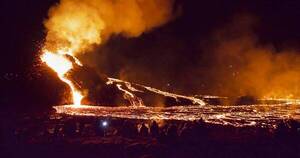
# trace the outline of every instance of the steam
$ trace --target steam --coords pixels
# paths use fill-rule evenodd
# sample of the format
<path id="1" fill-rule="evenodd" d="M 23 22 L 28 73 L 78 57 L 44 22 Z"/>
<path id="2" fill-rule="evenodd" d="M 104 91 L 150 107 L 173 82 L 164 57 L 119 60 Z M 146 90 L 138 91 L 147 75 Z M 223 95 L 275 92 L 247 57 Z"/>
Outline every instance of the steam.
<path id="1" fill-rule="evenodd" d="M 106 40 L 113 34 L 120 34 L 129 37 L 137 37 L 143 33 L 143 32 L 151 30 L 151 29 L 162 25 L 169 21 L 172 17 L 173 0 L 61 0 L 59 4 L 52 7 L 49 12 L 49 18 L 45 22 L 45 26 L 47 30 L 47 33 L 45 45 L 45 49 L 55 52 L 59 49 L 65 49 L 74 53 L 73 55 L 90 49 L 95 45 L 97 45 Z"/>

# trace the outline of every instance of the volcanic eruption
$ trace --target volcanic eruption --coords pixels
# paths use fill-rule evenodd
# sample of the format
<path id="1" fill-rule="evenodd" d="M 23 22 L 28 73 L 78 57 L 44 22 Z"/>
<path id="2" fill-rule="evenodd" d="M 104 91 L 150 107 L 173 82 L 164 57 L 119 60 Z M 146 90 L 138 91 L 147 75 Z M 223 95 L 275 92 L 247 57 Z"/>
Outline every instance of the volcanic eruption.
<path id="1" fill-rule="evenodd" d="M 45 26 L 47 30 L 46 39 L 42 51 L 41 60 L 57 73 L 58 77 L 70 87 L 72 98 L 72 102 L 70 106 L 54 106 L 58 113 L 81 115 L 103 116 L 116 117 L 135 119 L 148 119 L 197 120 L 202 119 L 207 122 L 219 124 L 230 124 L 236 126 L 252 125 L 261 124 L 262 126 L 271 125 L 274 121 L 289 118 L 291 117 L 295 119 L 299 119 L 299 112 L 294 110 L 297 106 L 288 106 L 299 103 L 298 99 L 292 100 L 287 99 L 279 100 L 266 99 L 260 100 L 249 97 L 242 97 L 236 100 L 239 104 L 235 106 L 219 106 L 221 102 L 232 104 L 227 97 L 221 97 L 205 95 L 197 96 L 187 96 L 166 92 L 155 88 L 108 77 L 102 73 L 98 73 L 92 68 L 81 62 L 77 56 L 84 53 L 92 52 L 94 47 L 100 44 L 105 44 L 112 35 L 120 35 L 129 38 L 137 37 L 146 32 L 163 25 L 176 17 L 176 10 L 174 10 L 174 0 L 168 0 L 164 1 L 156 0 L 130 0 L 122 1 L 100 0 L 61 0 L 60 3 L 52 7 L 49 11 L 49 17 L 45 22 Z M 101 107 L 82 105 L 82 100 L 101 106 Z M 272 108 L 278 111 L 270 116 L 268 112 Z M 249 105 L 239 107 L 245 104 Z M 274 102 L 269 103 L 270 100 Z"/>
<path id="2" fill-rule="evenodd" d="M 0 74 L 1 92 L 0 102 L 1 108 L 0 123 L 1 157 L 77 158 L 88 157 L 144 158 L 161 157 L 165 158 L 226 157 L 300 157 L 300 147 L 300 32 L 299 27 L 300 1 L 265 1 L 257 0 L 247 1 L 209 0 L 205 1 L 193 0 L 70 0 L 23 1 L 5 0 L 0 2 L 2 14 L 1 25 L 3 33 L 1 65 L 5 72 Z"/>
<path id="3" fill-rule="evenodd" d="M 116 34 L 116 35 L 120 34 L 127 37 L 136 37 L 147 31 L 164 24 L 174 17 L 172 16 L 173 8 L 173 0 L 162 1 L 156 0 L 135 0 L 121 1 L 99 0 L 86 0 L 82 1 L 74 0 L 61 0 L 59 4 L 52 7 L 49 12 L 49 17 L 45 22 L 45 26 L 47 30 L 46 40 L 42 51 L 41 60 L 44 62 L 57 73 L 58 77 L 70 87 L 73 98 L 73 105 L 80 105 L 81 101 L 85 94 L 83 94 L 83 87 L 70 78 L 69 74 L 71 70 L 76 69 L 74 66 L 83 67 L 82 63 L 76 58 L 77 54 L 90 51 L 94 46 L 99 44 L 103 41 L 108 40 L 111 35 Z M 136 99 L 133 94 L 123 88 L 118 83 L 117 88 L 124 93 L 124 97 L 131 99 Z M 140 105 L 142 105 L 142 102 L 138 101 Z"/>

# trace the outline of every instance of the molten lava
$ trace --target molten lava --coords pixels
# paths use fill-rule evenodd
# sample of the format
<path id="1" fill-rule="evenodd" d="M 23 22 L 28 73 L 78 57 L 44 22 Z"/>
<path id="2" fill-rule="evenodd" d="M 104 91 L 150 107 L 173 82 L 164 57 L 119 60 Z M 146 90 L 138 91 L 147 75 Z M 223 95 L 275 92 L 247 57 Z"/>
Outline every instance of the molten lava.
<path id="1" fill-rule="evenodd" d="M 254 126 L 261 127 L 276 128 L 278 123 L 285 120 L 293 120 L 300 121 L 300 107 L 298 101 L 293 103 L 289 100 L 280 100 L 281 102 L 271 104 L 267 103 L 248 105 L 208 105 L 204 106 L 194 105 L 174 106 L 168 107 L 128 106 L 111 107 L 99 106 L 88 106 L 84 105 L 77 108 L 67 105 L 54 107 L 58 113 L 70 115 L 81 116 L 107 117 L 116 118 L 140 120 L 167 120 L 190 121 L 202 120 L 207 123 L 225 125 L 229 125 L 237 127 Z"/>
<path id="2" fill-rule="evenodd" d="M 47 50 L 44 50 L 44 54 L 41 55 L 41 60 L 44 62 L 52 69 L 57 73 L 58 77 L 70 87 L 72 94 L 73 102 L 74 106 L 78 106 L 81 105 L 81 101 L 83 97 L 83 96 L 81 93 L 74 85 L 66 76 L 66 75 L 73 67 L 73 63 L 65 56 L 68 55 L 69 55 L 73 57 L 78 65 L 81 65 L 80 61 L 75 58 L 70 52 L 66 51 L 58 51 L 58 53 L 54 53 Z"/>

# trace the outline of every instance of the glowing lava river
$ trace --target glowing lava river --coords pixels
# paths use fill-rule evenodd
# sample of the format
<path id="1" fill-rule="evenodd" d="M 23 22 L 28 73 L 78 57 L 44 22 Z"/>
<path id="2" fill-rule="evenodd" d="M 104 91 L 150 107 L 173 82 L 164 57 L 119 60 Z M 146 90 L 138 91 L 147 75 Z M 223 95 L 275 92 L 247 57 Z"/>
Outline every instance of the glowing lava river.
<path id="1" fill-rule="evenodd" d="M 115 107 L 97 106 L 93 106 L 83 105 L 77 106 L 71 105 L 55 106 L 57 113 L 70 115 L 83 116 L 108 117 L 115 118 L 133 119 L 150 120 L 170 120 L 189 121 L 202 120 L 207 123 L 219 124 L 226 125 L 231 125 L 237 127 L 251 126 L 268 127 L 276 127 L 276 123 L 279 121 L 289 120 L 291 119 L 300 121 L 300 104 L 287 101 L 283 103 L 273 104 L 240 105 L 232 106 L 209 105 L 201 106 L 197 105 L 187 106 L 158 107 L 149 107 L 143 106 L 139 107 L 129 106 Z"/>
<path id="2" fill-rule="evenodd" d="M 215 99 L 222 99 L 222 97 L 208 96 L 202 96 L 192 97 L 165 92 L 154 88 L 132 83 L 117 79 L 111 78 L 107 78 L 106 85 L 102 85 L 105 87 L 115 87 L 118 91 L 115 92 L 123 95 L 123 99 L 129 102 L 131 106 L 120 106 L 116 107 L 102 106 L 95 106 L 81 105 L 81 101 L 84 96 L 80 89 L 80 85 L 76 82 L 67 77 L 72 69 L 82 69 L 83 66 L 76 57 L 72 56 L 72 53 L 66 51 L 62 51 L 56 54 L 48 51 L 43 51 L 46 53 L 41 56 L 42 61 L 46 63 L 50 67 L 57 73 L 59 78 L 66 83 L 70 87 L 74 105 L 55 106 L 56 112 L 62 114 L 81 116 L 106 117 L 127 119 L 148 120 L 170 120 L 189 121 L 202 120 L 208 123 L 226 125 L 231 125 L 237 127 L 249 126 L 268 127 L 276 127 L 276 125 L 279 121 L 292 120 L 300 120 L 300 100 L 290 100 L 286 99 L 274 100 L 270 99 L 266 100 L 260 100 L 256 103 L 251 105 L 211 105 L 208 101 Z M 142 99 L 142 96 L 151 96 L 150 94 L 159 96 L 170 102 L 169 106 L 176 104 L 176 106 L 156 107 L 144 106 L 152 104 L 144 104 L 144 101 L 150 99 Z M 152 97 L 152 101 L 156 97 Z"/>

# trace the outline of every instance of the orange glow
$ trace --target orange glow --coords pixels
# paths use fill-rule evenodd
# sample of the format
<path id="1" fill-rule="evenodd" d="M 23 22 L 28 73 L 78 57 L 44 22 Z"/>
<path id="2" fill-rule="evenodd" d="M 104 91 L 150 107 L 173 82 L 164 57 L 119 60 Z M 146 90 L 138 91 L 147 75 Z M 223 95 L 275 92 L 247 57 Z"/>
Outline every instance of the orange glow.
<path id="1" fill-rule="evenodd" d="M 238 105 L 217 105 L 219 106 L 214 105 L 198 106 L 200 105 L 161 107 L 137 106 L 136 107 L 130 106 L 109 107 L 105 106 L 93 106 L 83 105 L 78 108 L 74 108 L 74 106 L 65 105 L 63 106 L 55 106 L 56 112 L 69 115 L 84 116 L 90 116 L 107 117 L 127 119 L 150 120 L 155 120 L 162 123 L 166 120 L 173 120 L 190 121 L 201 120 L 207 123 L 217 124 L 224 125 L 229 125 L 237 127 L 254 126 L 265 128 L 266 127 L 276 128 L 279 121 L 285 120 L 289 119 L 300 120 L 300 109 L 299 104 L 295 103 L 291 104 L 289 100 L 282 100 L 281 99 L 282 103 L 268 104 L 255 104 L 246 106 Z"/>
<path id="2" fill-rule="evenodd" d="M 70 52 L 58 51 L 58 53 L 54 53 L 46 50 L 44 50 L 44 54 L 42 54 L 40 58 L 44 62 L 52 69 L 57 73 L 58 77 L 70 87 L 72 94 L 73 102 L 74 106 L 78 106 L 81 105 L 81 101 L 83 97 L 83 96 L 79 90 L 75 88 L 74 84 L 65 76 L 67 72 L 69 72 L 73 67 L 73 65 L 71 61 L 67 59 L 65 55 L 67 54 L 72 56 L 72 54 Z M 81 63 L 73 56 L 77 64 L 81 65 Z"/>
<path id="3" fill-rule="evenodd" d="M 65 75 L 73 68 L 73 63 L 64 55 L 69 55 L 73 57 L 76 64 L 82 66 L 79 60 L 74 57 L 80 53 L 89 52 L 95 46 L 108 39 L 112 35 L 116 35 L 120 34 L 129 37 L 137 37 L 143 33 L 168 22 L 172 18 L 173 8 L 172 10 L 173 0 L 167 0 L 163 1 L 157 0 L 138 1 L 134 0 L 119 1 L 103 0 L 60 0 L 59 4 L 52 6 L 48 13 L 48 18 L 44 23 L 47 33 L 43 49 L 44 54 L 41 56 L 41 60 L 44 62 L 57 73 L 59 78 L 64 82 L 68 84 L 71 89 L 73 98 L 73 103 L 76 105 L 81 105 L 81 101 L 83 97 L 82 93 L 76 87 Z M 120 87 L 118 87 L 126 93 L 125 96 L 135 103 L 142 104 L 140 100 L 133 96 L 125 90 Z"/>

